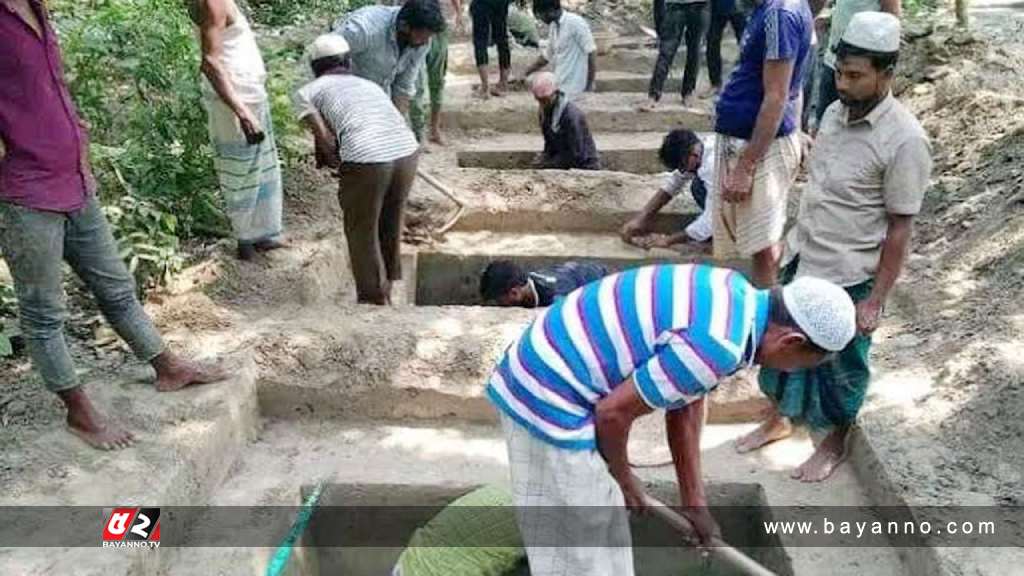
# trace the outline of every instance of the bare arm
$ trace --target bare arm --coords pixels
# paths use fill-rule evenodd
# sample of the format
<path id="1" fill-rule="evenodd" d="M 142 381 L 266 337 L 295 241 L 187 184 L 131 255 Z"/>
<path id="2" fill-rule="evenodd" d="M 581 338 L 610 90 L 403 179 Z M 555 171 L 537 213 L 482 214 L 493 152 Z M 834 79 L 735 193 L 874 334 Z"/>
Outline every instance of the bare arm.
<path id="1" fill-rule="evenodd" d="M 667 411 L 665 417 L 667 438 L 674 464 L 679 486 L 682 505 L 688 507 L 706 507 L 707 503 L 702 475 L 702 466 L 700 450 L 700 440 L 704 423 L 706 401 L 702 398 L 679 409 Z"/>
<path id="2" fill-rule="evenodd" d="M 887 12 L 896 16 L 900 17 L 902 12 L 900 0 L 881 0 L 880 5 L 881 11 Z"/>
<path id="3" fill-rule="evenodd" d="M 870 334 L 877 328 L 882 309 L 903 268 L 908 251 L 913 228 L 913 216 L 905 215 L 889 214 L 886 237 L 882 245 L 880 260 L 871 294 L 868 298 L 857 305 L 857 314 L 858 328 L 862 334 Z"/>
<path id="4" fill-rule="evenodd" d="M 789 93 L 789 88 L 794 66 L 793 60 L 769 60 L 764 63 L 763 76 L 764 96 L 749 143 L 744 147 L 736 167 L 728 175 L 722 198 L 727 201 L 741 202 L 750 197 L 754 171 L 758 163 L 770 147 L 778 132 L 783 116 Z"/>
<path id="5" fill-rule="evenodd" d="M 228 24 L 228 2 L 224 0 L 201 0 L 199 4 L 199 22 L 202 54 L 201 70 L 219 97 L 237 116 L 247 136 L 261 131 L 258 121 L 237 95 L 231 82 L 227 71 L 220 62 L 223 52 L 223 33 Z"/>
<path id="6" fill-rule="evenodd" d="M 588 71 L 586 89 L 588 91 L 595 91 L 595 83 L 597 71 L 597 55 L 596 51 L 593 51 L 588 54 Z"/>
<path id="7" fill-rule="evenodd" d="M 337 168 L 340 163 L 338 152 L 337 141 L 333 134 L 322 117 L 319 113 L 312 113 L 302 117 L 302 123 L 313 133 L 314 139 L 317 168 L 325 166 L 331 168 Z"/>
<path id="8" fill-rule="evenodd" d="M 523 75 L 524 78 L 526 78 L 538 71 L 548 64 L 548 60 L 542 55 L 541 55 L 527 68 Z"/>
<path id="9" fill-rule="evenodd" d="M 653 410 L 639 396 L 635 382 L 631 376 L 597 404 L 595 416 L 595 426 L 599 451 L 608 464 L 610 473 L 622 488 L 628 507 L 636 509 L 643 509 L 643 493 L 631 472 L 628 459 L 628 439 L 632 424 L 635 419 Z"/>
<path id="10" fill-rule="evenodd" d="M 397 94 L 392 97 L 392 101 L 395 106 L 403 116 L 407 116 L 409 112 L 411 99 L 407 96 L 403 95 L 397 95 Z"/>
<path id="11" fill-rule="evenodd" d="M 632 239 L 637 236 L 649 233 L 652 227 L 654 216 L 666 205 L 674 198 L 663 190 L 659 190 L 655 195 L 651 197 L 640 212 L 632 219 L 625 224 L 620 231 L 623 242 L 632 243 Z"/>

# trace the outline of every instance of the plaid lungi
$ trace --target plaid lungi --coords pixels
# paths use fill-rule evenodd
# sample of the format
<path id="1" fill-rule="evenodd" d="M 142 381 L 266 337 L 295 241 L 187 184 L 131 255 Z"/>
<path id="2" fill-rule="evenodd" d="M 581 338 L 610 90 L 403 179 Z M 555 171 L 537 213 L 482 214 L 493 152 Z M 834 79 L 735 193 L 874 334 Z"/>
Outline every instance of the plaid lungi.
<path id="1" fill-rule="evenodd" d="M 537 438 L 503 413 L 501 418 L 508 449 L 513 495 L 519 527 L 526 549 L 532 576 L 632 576 L 634 572 L 628 517 L 620 487 L 610 474 L 604 461 L 596 450 L 568 450 L 556 447 Z"/>
<path id="2" fill-rule="evenodd" d="M 747 141 L 716 133 L 715 156 L 715 167 L 712 185 L 712 205 L 715 212 L 713 220 L 713 251 L 715 258 L 749 257 L 781 241 L 786 225 L 788 193 L 796 178 L 799 168 L 802 153 L 799 133 L 795 132 L 788 136 L 776 138 L 755 169 L 752 194 L 747 201 L 739 204 L 724 202 L 721 198 L 721 190 L 728 172 L 735 166 Z"/>
<path id="3" fill-rule="evenodd" d="M 833 355 L 822 364 L 810 369 L 785 372 L 762 367 L 759 372 L 759 384 L 761 391 L 775 402 L 779 413 L 798 423 L 806 425 L 812 429 L 822 431 L 853 424 L 865 399 L 870 379 L 869 355 L 871 344 L 871 336 L 857 333 L 853 340 L 841 351 Z M 844 288 L 854 302 L 859 303 L 870 296 L 874 283 L 873 279 Z M 780 283 L 789 283 L 796 274 L 799 261 L 797 256 L 780 271 Z"/>
<path id="4" fill-rule="evenodd" d="M 214 163 L 227 213 L 237 240 L 250 243 L 274 238 L 281 234 L 283 206 L 282 185 L 278 154 L 274 137 L 269 101 L 246 104 L 260 122 L 266 136 L 260 144 L 249 145 L 234 112 L 217 97 L 210 97 L 203 99 L 208 115 L 208 127 L 214 154 Z"/>

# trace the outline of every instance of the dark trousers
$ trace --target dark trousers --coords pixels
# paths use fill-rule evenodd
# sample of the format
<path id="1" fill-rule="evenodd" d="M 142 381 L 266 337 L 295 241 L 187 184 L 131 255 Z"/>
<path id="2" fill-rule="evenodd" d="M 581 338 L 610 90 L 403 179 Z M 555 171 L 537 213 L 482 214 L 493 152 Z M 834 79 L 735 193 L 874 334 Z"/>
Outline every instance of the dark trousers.
<path id="1" fill-rule="evenodd" d="M 822 117 L 827 107 L 838 99 L 838 94 L 835 81 L 835 74 L 834 70 L 826 65 L 822 61 L 819 72 L 820 78 L 818 98 L 816 114 L 817 125 L 820 125 Z"/>
<path id="2" fill-rule="evenodd" d="M 344 229 L 348 245 L 350 261 L 356 285 L 358 303 L 390 304 L 391 281 L 402 279 L 400 255 L 401 236 L 404 217 L 404 206 L 415 177 L 418 163 L 418 152 L 404 158 L 391 162 L 363 164 L 342 162 L 339 173 L 340 177 L 339 201 L 344 214 Z"/>
<path id="3" fill-rule="evenodd" d="M 710 83 L 716 87 L 722 87 L 722 66 L 721 45 L 725 27 L 730 24 L 738 44 L 740 44 L 746 23 L 746 16 L 734 3 L 731 11 L 722 10 L 719 6 L 720 2 L 712 1 L 710 20 L 707 36 L 707 46 L 706 51 L 707 65 Z"/>
<path id="4" fill-rule="evenodd" d="M 511 69 L 511 56 L 508 35 L 507 18 L 508 14 L 509 0 L 473 0 L 470 9 L 473 31 L 473 41 L 475 62 L 478 68 L 489 64 L 488 49 L 491 39 L 496 44 L 499 58 L 499 67 L 503 69 Z"/>
<path id="5" fill-rule="evenodd" d="M 681 93 L 684 98 L 692 93 L 696 86 L 700 56 L 699 49 L 706 25 L 706 1 L 684 4 L 670 4 L 666 7 L 659 34 L 659 52 L 649 88 L 649 96 L 654 99 L 660 99 L 664 84 L 679 46 L 685 36 L 686 50 L 686 62 Z"/>

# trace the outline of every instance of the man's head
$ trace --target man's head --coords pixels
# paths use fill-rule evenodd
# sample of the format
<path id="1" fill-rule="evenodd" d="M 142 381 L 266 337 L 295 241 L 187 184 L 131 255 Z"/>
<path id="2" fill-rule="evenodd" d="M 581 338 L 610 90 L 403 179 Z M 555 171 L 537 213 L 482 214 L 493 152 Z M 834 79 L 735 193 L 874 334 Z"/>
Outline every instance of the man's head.
<path id="1" fill-rule="evenodd" d="M 510 306 L 533 307 L 537 305 L 535 294 L 530 288 L 527 274 L 519 265 L 507 260 L 496 260 L 488 265 L 482 275 L 480 283 L 480 292 L 482 299 L 486 302 L 495 302 L 501 306 Z"/>
<path id="2" fill-rule="evenodd" d="M 777 370 L 788 371 L 811 368 L 821 363 L 829 354 L 841 351 L 849 344 L 856 332 L 856 310 L 851 298 L 843 289 L 827 281 L 816 278 L 802 277 L 783 287 L 772 288 L 768 326 L 758 346 L 756 361 L 761 365 Z"/>
<path id="3" fill-rule="evenodd" d="M 315 77 L 319 77 L 325 74 L 348 71 L 350 67 L 349 46 L 344 37 L 339 34 L 328 33 L 320 36 L 315 39 L 311 47 L 311 67 Z"/>
<path id="4" fill-rule="evenodd" d="M 543 109 L 549 109 L 557 100 L 558 88 L 556 78 L 553 73 L 546 71 L 542 71 L 533 75 L 530 80 L 530 90 L 534 97 Z"/>
<path id="5" fill-rule="evenodd" d="M 532 9 L 535 17 L 546 24 L 550 24 L 556 21 L 561 15 L 562 10 L 560 0 L 533 0 L 532 5 Z"/>
<path id="6" fill-rule="evenodd" d="M 433 35 L 445 31 L 446 23 L 438 0 L 407 0 L 398 13 L 397 22 L 397 34 L 399 41 L 402 45 L 415 46 L 421 46 L 427 44 Z"/>
<path id="7" fill-rule="evenodd" d="M 836 86 L 840 101 L 855 113 L 863 114 L 870 110 L 889 93 L 900 48 L 900 21 L 895 15 L 882 12 L 860 12 L 852 18 L 836 50 Z"/>
<path id="8" fill-rule="evenodd" d="M 659 153 L 659 157 L 664 166 L 669 170 L 678 170 L 689 173 L 696 173 L 702 164 L 703 156 L 703 145 L 699 137 L 693 131 L 685 129 L 674 129 L 663 140 Z"/>

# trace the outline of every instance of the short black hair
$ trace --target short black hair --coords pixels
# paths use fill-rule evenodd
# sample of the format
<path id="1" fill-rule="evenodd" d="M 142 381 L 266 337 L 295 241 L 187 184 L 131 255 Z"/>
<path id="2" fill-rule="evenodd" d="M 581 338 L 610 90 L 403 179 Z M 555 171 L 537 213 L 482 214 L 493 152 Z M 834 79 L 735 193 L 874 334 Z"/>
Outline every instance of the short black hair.
<path id="1" fill-rule="evenodd" d="M 659 157 L 664 166 L 670 170 L 674 170 L 682 166 L 684 161 L 687 157 L 695 144 L 701 144 L 701 140 L 693 130 L 683 129 L 674 129 L 665 136 L 661 145 L 659 152 Z"/>
<path id="2" fill-rule="evenodd" d="M 769 320 L 770 322 L 781 326 L 793 328 L 806 335 L 802 328 L 796 323 L 785 304 L 782 294 L 782 288 L 777 286 L 770 289 Z M 806 348 L 812 352 L 825 355 L 831 352 L 813 342 L 808 335 L 805 345 Z"/>
<path id="3" fill-rule="evenodd" d="M 332 69 L 340 67 L 348 69 L 351 62 L 350 55 L 347 54 L 343 56 L 329 56 L 316 59 L 311 62 L 311 67 L 315 77 L 320 77 Z"/>
<path id="4" fill-rule="evenodd" d="M 878 52 L 865 49 L 849 44 L 844 41 L 840 41 L 835 51 L 837 59 L 842 59 L 850 56 L 855 57 L 864 57 L 868 59 L 876 70 L 890 72 L 894 70 L 898 60 L 899 52 Z"/>
<path id="5" fill-rule="evenodd" d="M 484 301 L 494 301 L 505 295 L 512 289 L 526 284 L 528 280 L 526 273 L 520 266 L 509 260 L 497 260 L 492 262 L 485 268 L 480 281 L 480 294 Z"/>
<path id="6" fill-rule="evenodd" d="M 534 13 L 546 12 L 548 11 L 561 9 L 561 5 L 560 0 L 533 0 L 532 5 L 532 9 Z"/>
<path id="7" fill-rule="evenodd" d="M 438 0 L 406 0 L 398 14 L 398 21 L 406 23 L 411 29 L 428 30 L 434 33 L 440 33 L 446 30 L 446 23 Z"/>

